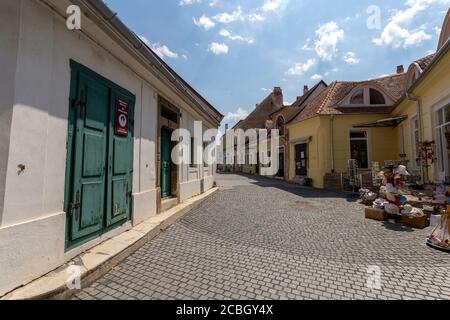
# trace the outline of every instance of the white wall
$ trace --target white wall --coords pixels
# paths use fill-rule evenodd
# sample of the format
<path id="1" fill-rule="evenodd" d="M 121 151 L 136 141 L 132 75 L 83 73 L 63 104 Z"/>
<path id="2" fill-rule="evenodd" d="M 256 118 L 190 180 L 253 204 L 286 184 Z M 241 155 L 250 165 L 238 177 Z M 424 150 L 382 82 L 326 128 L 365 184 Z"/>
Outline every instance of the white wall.
<path id="1" fill-rule="evenodd" d="M 64 196 L 66 159 L 66 150 L 70 80 L 70 58 L 79 62 L 133 93 L 136 97 L 133 193 L 135 200 L 133 221 L 137 223 L 156 213 L 155 141 L 156 137 L 156 92 L 152 87 L 103 49 L 78 33 L 67 31 L 64 23 L 43 6 L 35 1 L 24 0 L 16 2 L 22 6 L 20 21 L 20 41 L 17 59 L 14 96 L 11 133 L 2 222 L 0 229 L 0 265 L 2 269 L 0 276 L 0 294 L 13 288 L 14 284 L 21 284 L 47 272 L 63 263 L 74 255 L 64 252 L 65 230 Z M 9 26 L 0 30 L 1 39 L 13 30 Z M 25 165 L 26 169 L 21 175 L 16 174 L 19 163 Z M 7 13 L 12 11 L 7 8 L 6 12 L 9 17 L 15 17 Z"/>
<path id="2" fill-rule="evenodd" d="M 0 28 L 0 68 L 9 77 L 2 77 L 0 89 L 0 249 L 0 295 L 5 293 L 50 271 L 101 241 L 130 227 L 129 223 L 124 226 L 69 252 L 64 252 L 66 215 L 63 211 L 64 200 L 70 76 L 70 58 L 82 64 L 136 95 L 134 144 L 133 209 L 132 223 L 137 224 L 156 214 L 157 210 L 156 172 L 157 106 L 158 92 L 183 110 L 182 127 L 193 128 L 193 120 L 202 118 L 182 98 L 131 57 L 127 49 L 114 42 L 86 17 L 82 21 L 82 32 L 68 31 L 63 19 L 38 1 L 32 0 L 18 0 L 0 2 L 0 27 L 7 23 L 7 27 Z M 200 172 L 185 166 L 180 170 L 181 192 L 182 201 L 200 193 Z M 68 2 L 64 0 L 51 0 L 56 11 L 64 12 Z M 19 176 L 16 167 L 22 163 L 26 169 Z M 210 173 L 206 186 L 212 186 L 213 179 Z M 2 202 L 3 185 L 6 191 Z M 3 184 L 2 174 L 7 178 Z"/>
<path id="3" fill-rule="evenodd" d="M 0 78 L 0 227 L 2 223 L 2 217 L 7 166 L 8 161 L 10 134 L 14 96 L 14 88 L 18 46 L 19 27 L 20 1 L 0 1 L 0 30 L 4 30 L 0 34 L 0 70 L 2 70 L 2 75 Z"/>

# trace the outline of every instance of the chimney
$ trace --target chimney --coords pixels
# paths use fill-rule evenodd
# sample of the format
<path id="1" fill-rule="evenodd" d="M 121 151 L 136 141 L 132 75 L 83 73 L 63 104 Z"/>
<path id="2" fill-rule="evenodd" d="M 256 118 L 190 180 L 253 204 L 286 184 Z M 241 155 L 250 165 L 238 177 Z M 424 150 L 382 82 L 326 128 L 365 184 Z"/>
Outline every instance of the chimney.
<path id="1" fill-rule="evenodd" d="M 279 108 L 283 107 L 283 93 L 281 88 L 279 87 L 275 87 L 273 93 L 273 100 L 276 106 L 281 107 Z"/>
<path id="2" fill-rule="evenodd" d="M 276 95 L 278 95 L 282 94 L 282 89 L 279 87 L 274 87 L 273 93 Z"/>
<path id="3" fill-rule="evenodd" d="M 401 74 L 405 72 L 404 70 L 404 66 L 403 65 L 399 65 L 398 67 L 397 65 L 397 74 Z"/>
<path id="4" fill-rule="evenodd" d="M 229 124 L 225 124 L 225 132 L 227 132 L 229 128 Z"/>
<path id="5" fill-rule="evenodd" d="M 305 85 L 303 91 L 303 95 L 306 95 L 308 93 L 309 89 L 308 85 Z"/>

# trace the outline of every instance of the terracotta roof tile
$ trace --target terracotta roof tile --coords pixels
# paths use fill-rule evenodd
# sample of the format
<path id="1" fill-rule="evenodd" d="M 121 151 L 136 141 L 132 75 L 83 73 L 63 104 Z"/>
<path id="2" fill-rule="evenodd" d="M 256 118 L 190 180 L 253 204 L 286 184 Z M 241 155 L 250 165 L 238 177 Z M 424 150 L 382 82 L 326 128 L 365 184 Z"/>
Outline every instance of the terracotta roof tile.
<path id="1" fill-rule="evenodd" d="M 413 62 L 416 63 L 422 70 L 422 71 L 426 69 L 426 68 L 432 61 L 436 55 L 436 53 L 433 53 L 415 61 Z"/>
<path id="2" fill-rule="evenodd" d="M 292 107 L 302 107 L 303 104 L 320 85 L 323 84 L 326 88 L 327 86 L 327 84 L 322 80 L 319 82 L 313 87 L 305 94 L 297 99 L 291 106 Z"/>
<path id="3" fill-rule="evenodd" d="M 282 115 L 286 123 L 290 122 L 301 110 L 299 107 L 287 106 L 286 106 L 281 109 L 282 110 L 277 111 L 271 115 L 273 122 L 274 120 L 275 122 L 279 115 Z"/>
<path id="4" fill-rule="evenodd" d="M 323 92 L 309 103 L 306 106 L 301 113 L 297 115 L 293 121 L 300 121 L 317 115 L 348 114 L 371 113 L 382 113 L 389 112 L 393 106 L 373 107 L 340 107 L 339 104 L 352 90 L 358 86 L 365 85 L 375 84 L 381 87 L 387 95 L 391 97 L 395 101 L 401 98 L 405 90 L 404 83 L 405 74 L 399 74 L 358 82 L 338 81 L 334 82 Z"/>
<path id="5" fill-rule="evenodd" d="M 235 129 L 241 129 L 245 130 L 252 129 L 265 128 L 266 124 L 266 120 L 270 119 L 270 115 L 274 112 L 279 110 L 283 107 L 282 102 L 278 103 L 275 98 L 274 93 L 272 93 L 264 99 L 247 118 L 242 121 Z"/>

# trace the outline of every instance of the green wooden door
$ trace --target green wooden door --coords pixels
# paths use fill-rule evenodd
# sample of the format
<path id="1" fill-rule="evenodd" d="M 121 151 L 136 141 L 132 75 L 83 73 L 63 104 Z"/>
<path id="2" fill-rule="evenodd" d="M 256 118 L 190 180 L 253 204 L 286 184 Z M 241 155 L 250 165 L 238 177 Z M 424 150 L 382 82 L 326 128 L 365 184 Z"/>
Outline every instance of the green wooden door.
<path id="1" fill-rule="evenodd" d="M 71 105 L 69 115 L 65 208 L 68 213 L 66 248 L 71 248 L 106 232 L 130 218 L 132 207 L 133 145 L 133 127 L 135 96 L 90 70 L 72 61 Z"/>
<path id="2" fill-rule="evenodd" d="M 171 133 L 166 129 L 162 129 L 161 136 L 161 194 L 162 198 L 171 197 Z"/>
<path id="3" fill-rule="evenodd" d="M 128 116 L 129 120 L 127 134 L 125 135 L 118 135 L 115 128 L 117 119 L 116 114 L 118 101 L 123 101 L 126 105 L 130 106 L 134 105 L 134 97 L 113 90 L 112 95 L 110 111 L 110 122 L 109 139 L 108 180 L 107 184 L 110 189 L 107 195 L 107 226 L 110 226 L 128 218 L 131 212 L 132 181 L 133 167 L 133 139 L 132 134 L 133 128 L 131 119 L 133 119 L 132 108 L 130 107 L 128 111 L 130 114 Z"/>
<path id="4" fill-rule="evenodd" d="M 71 221 L 71 239 L 75 240 L 96 232 L 102 229 L 105 206 L 105 192 L 107 157 L 109 106 L 109 88 L 80 73 L 78 91 L 78 103 L 74 106 L 76 123 L 73 174 L 72 200 L 69 208 Z"/>

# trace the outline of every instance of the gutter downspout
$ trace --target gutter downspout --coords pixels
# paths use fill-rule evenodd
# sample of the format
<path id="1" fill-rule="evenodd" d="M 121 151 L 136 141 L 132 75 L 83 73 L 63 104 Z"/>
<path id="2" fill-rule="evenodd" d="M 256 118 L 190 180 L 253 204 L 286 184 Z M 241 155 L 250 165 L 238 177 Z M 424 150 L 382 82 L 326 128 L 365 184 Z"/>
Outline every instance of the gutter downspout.
<path id="1" fill-rule="evenodd" d="M 418 127 L 419 133 L 419 143 L 423 143 L 423 138 L 422 117 L 422 102 L 420 97 L 414 95 L 407 92 L 406 94 L 406 98 L 411 101 L 416 101 L 418 119 L 418 123 L 419 129 Z M 425 181 L 424 166 L 423 161 L 421 153 L 419 153 L 420 167 L 421 181 L 423 185 Z"/>
<path id="2" fill-rule="evenodd" d="M 334 115 L 331 115 L 330 118 L 330 139 L 331 157 L 331 169 L 332 167 L 331 173 L 335 173 L 335 164 L 334 145 Z"/>

